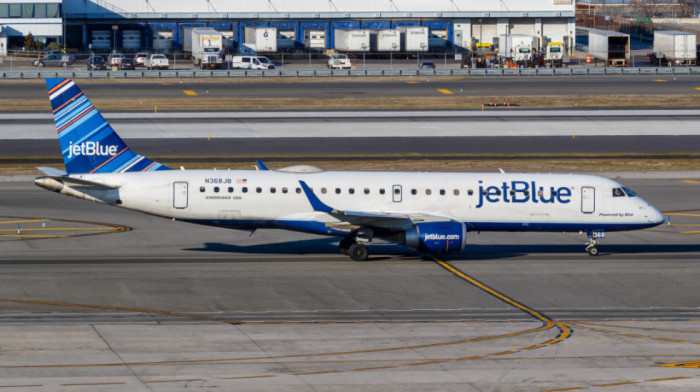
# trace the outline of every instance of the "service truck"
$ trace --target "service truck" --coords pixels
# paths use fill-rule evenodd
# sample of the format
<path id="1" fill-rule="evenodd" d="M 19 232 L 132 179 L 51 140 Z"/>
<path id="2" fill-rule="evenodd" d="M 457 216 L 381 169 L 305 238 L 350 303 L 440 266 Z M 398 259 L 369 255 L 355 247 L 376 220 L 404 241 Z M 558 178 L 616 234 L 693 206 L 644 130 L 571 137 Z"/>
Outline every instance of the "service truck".
<path id="1" fill-rule="evenodd" d="M 221 68 L 223 64 L 223 35 L 217 31 L 211 28 L 198 28 L 186 27 L 183 32 L 183 51 L 190 52 L 193 64 L 203 69 L 208 68 Z"/>
<path id="2" fill-rule="evenodd" d="M 650 61 L 654 64 L 662 65 L 667 64 L 670 66 L 695 65 L 697 60 L 696 41 L 696 34 L 680 31 L 666 31 L 656 30 L 654 34 L 653 52 L 650 57 Z"/>
<path id="3" fill-rule="evenodd" d="M 536 47 L 536 38 L 530 35 L 518 34 L 505 34 L 499 36 L 499 43 L 498 54 L 501 64 L 508 64 L 520 66 L 532 66 L 533 54 Z"/>
<path id="4" fill-rule="evenodd" d="M 603 60 L 609 66 L 626 66 L 630 58 L 630 38 L 629 34 L 613 31 L 589 29 L 589 54 L 596 59 Z"/>
<path id="5" fill-rule="evenodd" d="M 399 31 L 395 29 L 382 29 L 380 30 L 370 30 L 370 49 L 373 51 L 383 52 L 390 51 L 399 51 L 401 48 L 401 35 Z"/>
<path id="6" fill-rule="evenodd" d="M 370 44 L 369 31 L 360 29 L 336 29 L 334 32 L 334 37 L 335 50 L 347 52 L 365 52 L 370 50 Z"/>
<path id="7" fill-rule="evenodd" d="M 397 27 L 401 35 L 401 51 L 406 52 L 426 52 L 429 48 L 429 42 L 428 27 L 414 26 L 404 26 L 400 27 Z"/>
<path id="8" fill-rule="evenodd" d="M 561 67 L 563 64 L 563 59 L 565 51 L 563 42 L 548 42 L 546 48 L 545 47 L 544 61 L 552 67 Z"/>
<path id="9" fill-rule="evenodd" d="M 277 52 L 277 28 L 272 27 L 247 26 L 244 30 L 244 43 L 250 47 L 254 48 L 255 52 Z"/>

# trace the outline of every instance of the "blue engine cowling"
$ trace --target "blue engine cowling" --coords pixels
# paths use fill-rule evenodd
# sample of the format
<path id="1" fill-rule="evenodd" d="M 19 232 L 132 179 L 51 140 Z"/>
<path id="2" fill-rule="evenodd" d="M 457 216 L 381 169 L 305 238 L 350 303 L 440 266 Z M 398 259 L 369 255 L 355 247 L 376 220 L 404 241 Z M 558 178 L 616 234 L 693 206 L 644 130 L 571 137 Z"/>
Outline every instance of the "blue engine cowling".
<path id="1" fill-rule="evenodd" d="M 447 221 L 445 222 L 433 222 L 417 223 L 414 229 L 405 232 L 404 245 L 416 249 L 421 252 L 434 253 L 442 253 L 459 252 L 463 250 L 466 244 L 466 224 L 458 222 Z"/>

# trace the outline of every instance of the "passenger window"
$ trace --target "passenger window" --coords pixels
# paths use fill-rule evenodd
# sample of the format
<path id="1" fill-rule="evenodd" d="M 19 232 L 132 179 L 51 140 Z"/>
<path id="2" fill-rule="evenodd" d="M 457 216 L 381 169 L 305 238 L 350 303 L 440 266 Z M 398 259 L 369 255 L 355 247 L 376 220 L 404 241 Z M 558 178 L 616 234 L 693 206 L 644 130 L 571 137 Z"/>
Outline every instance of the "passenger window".
<path id="1" fill-rule="evenodd" d="M 539 190 L 537 193 L 539 197 L 543 197 L 544 193 L 543 194 L 543 190 Z"/>
<path id="2" fill-rule="evenodd" d="M 257 193 L 261 193 L 262 192 L 262 188 L 261 187 L 257 187 L 256 190 Z"/>
<path id="3" fill-rule="evenodd" d="M 455 196 L 458 196 L 460 193 L 461 192 L 457 189 L 453 189 L 455 190 L 453 192 Z"/>
<path id="4" fill-rule="evenodd" d="M 557 191 L 553 190 L 552 191 L 552 196 L 557 196 Z"/>
<path id="5" fill-rule="evenodd" d="M 233 187 L 228 187 L 228 191 L 229 193 L 233 193 L 234 189 Z"/>
<path id="6" fill-rule="evenodd" d="M 385 190 L 384 188 L 380 188 L 379 193 L 383 195 L 384 193 L 385 195 Z"/>
<path id="7" fill-rule="evenodd" d="M 201 193 L 205 192 L 205 187 L 203 186 L 200 187 L 200 192 L 203 192 Z"/>
<path id="8" fill-rule="evenodd" d="M 425 193 L 427 194 L 425 195 L 431 195 L 432 193 L 431 189 L 426 189 Z"/>
<path id="9" fill-rule="evenodd" d="M 242 59 L 243 64 L 244 63 L 248 63 L 250 62 L 250 58 L 244 57 Z"/>
<path id="10" fill-rule="evenodd" d="M 218 187 L 214 187 L 214 191 L 215 193 L 219 193 L 220 188 Z"/>
<path id="11" fill-rule="evenodd" d="M 531 193 L 527 190 L 524 191 L 525 196 L 529 196 L 530 194 Z"/>
<path id="12" fill-rule="evenodd" d="M 613 197 L 621 197 L 625 196 L 625 195 L 622 190 L 623 189 L 617 188 L 613 188 L 612 193 Z"/>
<path id="13" fill-rule="evenodd" d="M 441 194 L 439 195 L 445 195 L 445 191 L 444 189 L 440 189 L 439 193 Z"/>
<path id="14" fill-rule="evenodd" d="M 243 193 L 247 193 L 248 189 L 247 187 L 243 187 L 242 190 Z"/>
<path id="15" fill-rule="evenodd" d="M 369 188 L 365 188 L 364 191 L 365 194 L 369 194 L 370 193 L 370 189 Z"/>
<path id="16" fill-rule="evenodd" d="M 417 194 L 417 190 L 416 189 L 412 189 L 411 192 L 412 195 L 416 195 Z"/>
<path id="17" fill-rule="evenodd" d="M 394 193 L 395 195 L 399 195 L 401 191 L 399 190 L 401 189 L 398 188 L 394 189 Z"/>
<path id="18" fill-rule="evenodd" d="M 514 190 L 510 190 L 509 193 L 512 197 L 513 196 L 515 195 L 515 191 Z"/>
<path id="19" fill-rule="evenodd" d="M 321 188 L 321 192 L 322 194 L 326 194 L 327 193 L 327 189 L 324 187 L 325 188 Z"/>
<path id="20" fill-rule="evenodd" d="M 300 194 L 302 190 L 301 189 L 300 187 L 297 187 L 295 191 L 297 194 Z"/>
<path id="21" fill-rule="evenodd" d="M 474 194 L 472 193 L 474 193 L 472 189 L 469 189 L 467 192 L 470 196 Z"/>
<path id="22" fill-rule="evenodd" d="M 276 193 L 276 189 L 275 187 L 271 187 L 270 189 L 270 193 L 274 193 L 272 194 Z"/>
<path id="23" fill-rule="evenodd" d="M 354 188 L 349 188 L 348 192 L 350 193 L 348 194 L 354 194 L 355 190 L 354 192 Z"/>
<path id="24" fill-rule="evenodd" d="M 340 194 L 341 193 L 341 189 L 340 188 L 336 188 L 335 191 L 336 194 Z"/>
<path id="25" fill-rule="evenodd" d="M 282 189 L 282 193 L 286 194 L 287 192 L 288 194 L 288 189 L 287 187 L 283 187 Z"/>

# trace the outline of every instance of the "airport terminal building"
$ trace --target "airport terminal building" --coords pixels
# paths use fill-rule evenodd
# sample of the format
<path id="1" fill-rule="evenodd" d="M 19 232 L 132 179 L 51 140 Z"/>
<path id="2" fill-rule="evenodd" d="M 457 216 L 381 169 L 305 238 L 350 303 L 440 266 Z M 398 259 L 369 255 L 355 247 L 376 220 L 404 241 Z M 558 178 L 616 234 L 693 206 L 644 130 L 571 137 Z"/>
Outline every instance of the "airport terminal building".
<path id="1" fill-rule="evenodd" d="M 35 2 L 28 0 L 0 0 L 0 27 L 11 35 L 26 33 L 27 29 L 17 28 L 19 22 L 35 22 L 33 35 L 52 40 L 65 40 L 69 48 L 104 50 L 118 49 L 127 52 L 143 49 L 169 51 L 182 49 L 184 30 L 189 27 L 211 27 L 221 32 L 225 38 L 227 50 L 234 51 L 246 40 L 246 27 L 268 27 L 276 34 L 278 51 L 335 50 L 335 37 L 340 30 L 383 30 L 422 27 L 428 32 L 428 44 L 420 51 L 459 51 L 498 46 L 499 35 L 521 34 L 534 36 L 540 48 L 550 42 L 561 42 L 569 48 L 573 45 L 575 14 L 574 0 L 289 0 L 252 0 L 246 1 L 210 0 L 72 0 Z M 34 10 L 29 18 L 29 8 L 42 9 L 44 3 L 56 3 L 60 10 L 60 18 L 50 18 L 48 22 L 33 15 L 44 15 Z M 52 30 L 39 30 L 46 23 L 52 23 Z"/>

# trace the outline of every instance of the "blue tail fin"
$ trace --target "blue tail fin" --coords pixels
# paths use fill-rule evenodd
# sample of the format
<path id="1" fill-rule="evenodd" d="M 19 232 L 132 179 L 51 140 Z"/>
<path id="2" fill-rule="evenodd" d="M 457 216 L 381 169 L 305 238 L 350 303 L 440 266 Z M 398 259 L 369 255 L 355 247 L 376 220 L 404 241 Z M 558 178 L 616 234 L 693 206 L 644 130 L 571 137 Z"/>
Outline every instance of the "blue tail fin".
<path id="1" fill-rule="evenodd" d="M 170 170 L 170 168 L 131 151 L 72 80 L 56 78 L 47 78 L 46 82 L 67 174 L 94 173 L 108 173 L 165 170 Z"/>

